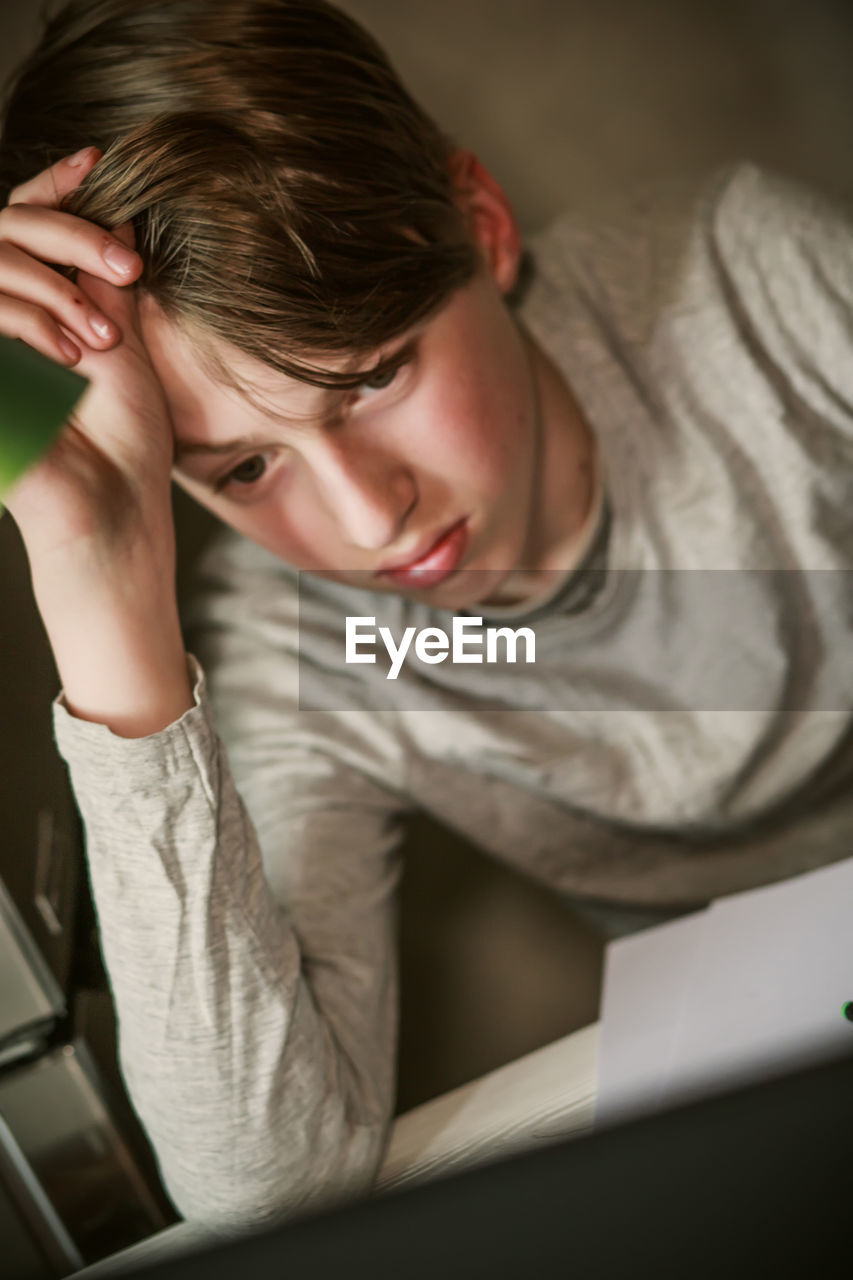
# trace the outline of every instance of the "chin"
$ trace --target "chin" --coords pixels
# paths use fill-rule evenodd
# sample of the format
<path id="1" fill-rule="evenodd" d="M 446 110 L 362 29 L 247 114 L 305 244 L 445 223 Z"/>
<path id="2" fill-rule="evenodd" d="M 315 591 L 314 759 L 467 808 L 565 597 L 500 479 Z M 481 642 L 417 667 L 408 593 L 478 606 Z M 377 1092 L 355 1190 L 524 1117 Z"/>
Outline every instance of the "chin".
<path id="1" fill-rule="evenodd" d="M 509 570 L 484 569 L 460 569 L 444 582 L 429 590 L 418 593 L 405 593 L 412 598 L 436 608 L 451 611 L 464 609 L 471 610 L 489 598 L 509 575 Z"/>

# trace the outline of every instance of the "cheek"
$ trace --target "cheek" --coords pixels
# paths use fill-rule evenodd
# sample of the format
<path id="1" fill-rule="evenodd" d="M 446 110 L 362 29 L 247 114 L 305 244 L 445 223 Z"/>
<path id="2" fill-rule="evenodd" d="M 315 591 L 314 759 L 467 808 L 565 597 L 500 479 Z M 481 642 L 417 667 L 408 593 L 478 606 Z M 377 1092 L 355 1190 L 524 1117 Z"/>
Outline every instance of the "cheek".
<path id="1" fill-rule="evenodd" d="M 522 388 L 516 381 L 475 373 L 449 380 L 444 394 L 435 398 L 421 419 L 422 428 L 419 434 L 419 453 L 425 468 L 438 470 L 460 481 L 465 477 L 481 485 L 506 484 L 508 470 L 519 466 L 526 451 L 529 432 L 528 414 Z"/>
<path id="2" fill-rule="evenodd" d="M 435 381 L 431 381 L 432 401 L 426 427 L 429 436 L 427 458 L 446 458 L 461 471 L 478 476 L 482 482 L 508 484 L 508 470 L 526 471 L 525 462 L 536 429 L 530 370 L 522 337 L 513 319 L 502 309 L 496 312 L 484 305 L 470 316 L 464 314 L 444 349 L 445 358 L 437 365 Z"/>
<path id="3" fill-rule="evenodd" d="M 298 494 L 290 492 L 287 503 L 271 501 L 258 507 L 249 517 L 241 522 L 241 531 L 293 566 L 307 570 L 328 568 L 334 561 L 334 554 L 338 546 L 334 533 L 316 502 L 302 500 Z"/>
<path id="4" fill-rule="evenodd" d="M 255 504 L 242 505 L 210 497 L 206 490 L 185 486 L 192 496 L 227 525 L 268 550 L 289 564 L 307 570 L 328 567 L 328 555 L 334 552 L 328 525 L 319 513 L 317 503 L 302 500 L 297 494 L 289 493 L 287 502 L 274 496 Z"/>

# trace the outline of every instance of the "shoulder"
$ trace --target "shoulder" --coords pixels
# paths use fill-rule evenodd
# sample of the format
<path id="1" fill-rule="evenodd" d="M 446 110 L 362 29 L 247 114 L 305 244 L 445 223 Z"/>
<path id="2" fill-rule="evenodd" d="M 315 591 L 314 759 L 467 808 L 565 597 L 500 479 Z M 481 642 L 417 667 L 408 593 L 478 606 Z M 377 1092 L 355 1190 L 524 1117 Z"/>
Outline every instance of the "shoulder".
<path id="1" fill-rule="evenodd" d="M 786 385 L 787 395 L 839 428 L 848 441 L 853 420 L 853 216 L 842 204 L 794 180 L 744 164 L 721 178 L 707 204 L 704 243 L 707 293 L 726 309 L 742 346 Z"/>
<path id="2" fill-rule="evenodd" d="M 847 292 L 848 299 L 853 299 L 853 221 L 850 210 L 822 193 L 792 179 L 746 162 L 721 173 L 710 187 L 702 209 L 701 224 L 722 267 L 758 288 L 766 298 L 780 292 L 796 292 L 804 303 L 817 294 Z"/>
<path id="3" fill-rule="evenodd" d="M 584 310 L 593 310 L 603 323 L 611 322 L 626 340 L 644 341 L 673 307 L 690 306 L 709 296 L 709 282 L 724 276 L 743 292 L 768 296 L 767 289 L 785 294 L 812 286 L 806 302 L 814 308 L 825 294 L 828 272 L 840 276 L 839 287 L 853 297 L 850 213 L 823 194 L 745 160 L 709 173 L 681 176 L 641 184 L 614 197 L 594 212 L 567 212 L 528 242 L 533 269 L 529 303 L 535 311 L 555 312 L 571 295 Z"/>
<path id="4" fill-rule="evenodd" d="M 719 230 L 754 239 L 771 239 L 781 233 L 794 238 L 822 233 L 834 238 L 850 227 L 850 210 L 840 201 L 794 178 L 747 161 L 742 161 L 717 172 L 708 183 L 705 192 L 705 205 L 714 226 Z"/>
<path id="5" fill-rule="evenodd" d="M 214 704 L 226 689 L 245 699 L 253 689 L 271 703 L 274 696 L 307 706 L 330 706 L 340 709 L 360 708 L 364 702 L 366 675 L 362 667 L 346 667 L 346 623 L 349 616 L 382 615 L 381 622 L 399 621 L 402 601 L 300 571 L 233 530 L 223 529 L 208 547 L 197 568 L 194 588 L 182 612 L 186 643 L 204 667 Z M 328 697 L 319 696 L 328 685 Z"/>
<path id="6" fill-rule="evenodd" d="M 182 607 L 182 618 L 189 645 L 197 652 L 224 645 L 224 636 L 234 637 L 252 632 L 274 629 L 278 636 L 296 627 L 298 616 L 298 574 L 278 558 L 233 530 L 223 527 L 215 535 L 202 554 L 192 573 L 191 585 Z"/>
<path id="7" fill-rule="evenodd" d="M 284 591 L 294 584 L 298 573 L 278 557 L 229 527 L 222 526 L 212 538 L 200 558 L 194 574 L 193 599 L 202 597 L 205 593 L 250 591 L 261 582 L 268 588 L 274 584 Z"/>
<path id="8" fill-rule="evenodd" d="M 527 242 L 531 265 L 529 290 L 523 301 L 521 315 L 534 326 L 560 331 L 568 314 L 575 316 L 582 331 L 589 324 L 596 333 L 606 333 L 621 346 L 643 345 L 655 330 L 659 319 L 678 296 L 691 256 L 696 227 L 702 220 L 708 193 L 709 174 L 678 176 L 634 185 L 615 194 L 592 209 L 568 210 Z"/>

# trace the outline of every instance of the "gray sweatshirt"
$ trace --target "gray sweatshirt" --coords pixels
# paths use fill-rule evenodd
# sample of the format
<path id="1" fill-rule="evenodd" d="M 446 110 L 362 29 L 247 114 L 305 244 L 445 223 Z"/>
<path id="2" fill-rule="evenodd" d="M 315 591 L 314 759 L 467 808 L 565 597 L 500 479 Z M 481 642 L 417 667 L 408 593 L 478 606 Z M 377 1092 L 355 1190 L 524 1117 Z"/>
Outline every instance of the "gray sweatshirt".
<path id="1" fill-rule="evenodd" d="M 342 634 L 347 616 L 372 617 L 399 639 L 407 627 L 452 629 L 452 616 L 395 598 L 301 576 L 261 549 L 227 531 L 208 553 L 190 623 L 197 705 L 176 723 L 148 739 L 125 740 L 56 708 L 56 734 L 84 817 L 93 891 L 118 1016 L 120 1055 L 129 1091 L 157 1153 L 166 1186 L 183 1216 L 223 1228 L 270 1219 L 318 1198 L 368 1187 L 381 1157 L 393 1102 L 396 1012 L 395 907 L 401 817 L 419 806 L 557 892 L 589 901 L 678 910 L 845 857 L 853 851 L 853 582 L 853 242 L 850 223 L 819 197 L 743 165 L 701 189 L 641 197 L 596 226 L 562 220 L 532 243 L 533 276 L 518 317 L 564 373 L 596 435 L 604 464 L 604 494 L 582 563 L 537 608 L 511 611 L 510 624 L 535 633 L 535 664 L 427 664 L 409 656 L 392 682 L 381 650 L 375 664 L 345 665 Z M 480 610 L 484 625 L 508 625 L 507 615 Z"/>

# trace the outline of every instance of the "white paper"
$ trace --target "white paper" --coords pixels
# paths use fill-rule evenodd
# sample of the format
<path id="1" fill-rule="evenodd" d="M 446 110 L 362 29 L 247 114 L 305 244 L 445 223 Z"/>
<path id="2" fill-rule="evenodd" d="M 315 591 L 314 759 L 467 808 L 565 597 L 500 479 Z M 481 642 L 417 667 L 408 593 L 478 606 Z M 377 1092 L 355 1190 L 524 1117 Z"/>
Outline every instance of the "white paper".
<path id="1" fill-rule="evenodd" d="M 853 1051 L 853 1024 L 844 1018 L 841 1007 L 853 997 L 853 858 L 781 883 L 718 900 L 706 910 L 609 944 L 606 955 L 596 1124 L 608 1123 Z"/>

